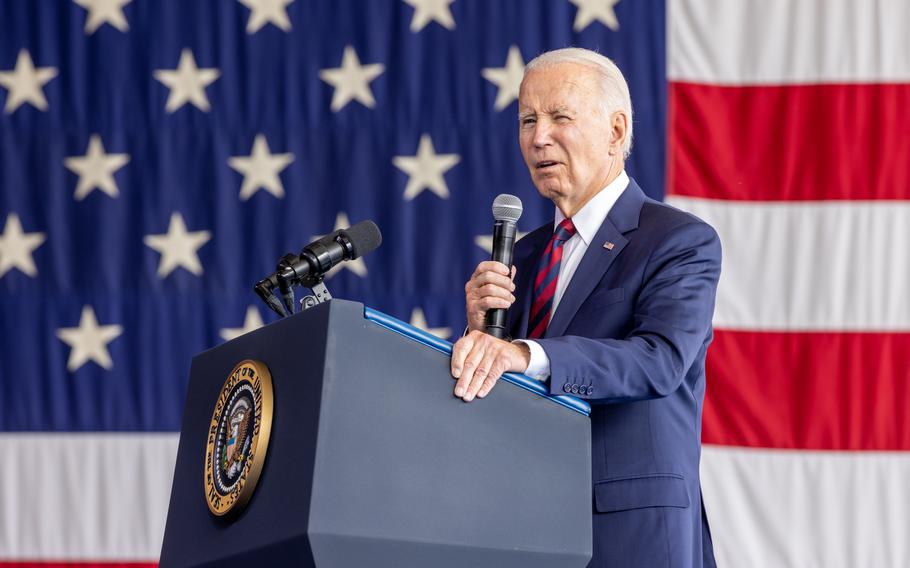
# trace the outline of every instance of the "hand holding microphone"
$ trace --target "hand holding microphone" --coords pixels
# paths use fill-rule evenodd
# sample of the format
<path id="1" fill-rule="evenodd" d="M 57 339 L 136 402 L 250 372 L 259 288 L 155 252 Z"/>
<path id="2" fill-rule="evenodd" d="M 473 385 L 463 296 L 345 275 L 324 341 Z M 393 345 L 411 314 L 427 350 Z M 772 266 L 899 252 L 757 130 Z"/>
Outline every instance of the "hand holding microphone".
<path id="1" fill-rule="evenodd" d="M 515 274 L 512 264 L 512 251 L 517 234 L 516 223 L 523 211 L 519 198 L 503 193 L 494 200 L 493 211 L 495 221 L 493 235 L 492 260 L 480 263 L 465 287 L 469 333 L 457 341 L 453 347 L 451 363 L 451 372 L 456 381 L 454 395 L 469 403 L 476 398 L 484 398 L 494 387 L 502 373 L 511 371 L 525 372 L 530 360 L 530 351 L 526 345 L 503 341 L 506 337 L 507 310 L 515 300 L 513 279 Z"/>
<path id="2" fill-rule="evenodd" d="M 515 300 L 514 293 L 514 268 L 510 271 L 505 265 L 497 261 L 484 261 L 479 264 L 465 286 L 468 331 L 486 331 L 486 319 L 488 311 L 496 309 L 507 310 Z"/>
<path id="3" fill-rule="evenodd" d="M 515 300 L 512 263 L 512 254 L 517 232 L 516 224 L 522 213 L 522 205 L 519 198 L 507 194 L 501 194 L 495 199 L 492 207 L 494 219 L 492 260 L 480 263 L 465 286 L 467 315 L 469 331 L 477 330 L 484 331 L 498 338 L 504 338 L 506 334 L 506 322 L 507 310 Z"/>

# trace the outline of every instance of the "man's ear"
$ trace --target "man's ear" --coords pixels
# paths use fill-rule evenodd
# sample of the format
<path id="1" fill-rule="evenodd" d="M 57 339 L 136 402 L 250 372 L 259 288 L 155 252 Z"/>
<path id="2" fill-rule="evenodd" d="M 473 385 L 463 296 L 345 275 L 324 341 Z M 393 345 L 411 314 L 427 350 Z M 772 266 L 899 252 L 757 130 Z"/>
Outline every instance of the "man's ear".
<path id="1" fill-rule="evenodd" d="M 617 111 L 612 114 L 611 119 L 611 129 L 610 152 L 611 155 L 621 154 L 624 141 L 628 135 L 629 119 L 625 112 Z"/>

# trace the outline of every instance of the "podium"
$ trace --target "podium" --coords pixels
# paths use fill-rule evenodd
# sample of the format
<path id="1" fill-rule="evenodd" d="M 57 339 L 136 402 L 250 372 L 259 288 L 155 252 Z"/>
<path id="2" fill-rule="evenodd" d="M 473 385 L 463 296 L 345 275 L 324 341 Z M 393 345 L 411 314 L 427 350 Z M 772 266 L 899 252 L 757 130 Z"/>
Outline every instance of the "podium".
<path id="1" fill-rule="evenodd" d="M 453 395 L 454 381 L 449 371 L 451 344 L 354 302 L 331 300 L 199 354 L 193 359 L 160 563 L 161 567 L 215 566 L 238 562 L 255 566 L 494 568 L 586 567 L 592 552 L 591 444 L 587 402 L 548 395 L 542 385 L 522 375 L 505 375 L 487 397 L 467 404 Z M 259 476 L 245 506 L 219 517 L 210 510 L 208 466 L 239 468 L 237 428 L 244 425 L 244 408 L 221 394 L 238 362 L 260 361 L 271 376 L 273 400 L 269 433 L 259 430 Z M 231 405 L 238 409 L 224 421 L 225 434 L 216 434 L 213 412 Z"/>

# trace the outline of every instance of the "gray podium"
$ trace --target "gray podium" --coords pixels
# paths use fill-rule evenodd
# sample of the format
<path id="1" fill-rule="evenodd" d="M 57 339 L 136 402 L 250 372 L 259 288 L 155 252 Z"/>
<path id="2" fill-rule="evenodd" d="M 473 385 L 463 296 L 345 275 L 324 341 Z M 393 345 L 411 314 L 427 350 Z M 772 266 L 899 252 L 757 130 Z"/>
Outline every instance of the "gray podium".
<path id="1" fill-rule="evenodd" d="M 454 381 L 449 372 L 450 344 L 354 302 L 332 300 L 197 355 L 193 360 L 161 559 L 161 567 L 225 565 L 238 562 L 254 566 L 495 568 L 586 567 L 592 553 L 591 446 L 587 404 L 572 398 L 548 396 L 542 386 L 521 375 L 506 375 L 486 399 L 465 403 L 453 396 Z M 233 367 L 246 358 L 264 362 L 271 374 L 274 396 L 270 441 L 257 486 L 244 510 L 221 518 L 209 511 L 202 477 L 215 402 Z"/>

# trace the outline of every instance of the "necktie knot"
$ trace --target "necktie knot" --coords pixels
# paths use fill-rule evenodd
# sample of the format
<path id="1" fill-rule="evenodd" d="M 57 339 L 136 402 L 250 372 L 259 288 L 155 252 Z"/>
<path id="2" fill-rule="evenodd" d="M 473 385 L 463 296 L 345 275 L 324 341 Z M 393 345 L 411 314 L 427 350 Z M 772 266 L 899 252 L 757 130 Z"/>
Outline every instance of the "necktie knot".
<path id="1" fill-rule="evenodd" d="M 559 223 L 554 235 L 554 239 L 561 242 L 564 242 L 568 240 L 576 233 L 576 229 L 571 219 L 570 218 L 566 218 Z"/>

